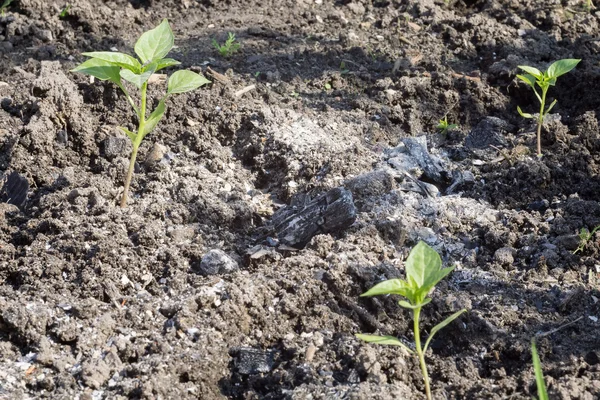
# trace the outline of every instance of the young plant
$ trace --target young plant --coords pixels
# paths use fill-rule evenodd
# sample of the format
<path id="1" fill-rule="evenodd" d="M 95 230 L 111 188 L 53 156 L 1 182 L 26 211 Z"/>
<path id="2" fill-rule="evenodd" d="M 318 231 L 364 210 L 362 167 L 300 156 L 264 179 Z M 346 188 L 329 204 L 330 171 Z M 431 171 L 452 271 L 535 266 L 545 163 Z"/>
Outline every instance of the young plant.
<path id="1" fill-rule="evenodd" d="M 578 248 L 574 251 L 573 250 L 573 254 L 583 251 L 588 242 L 592 239 L 595 233 L 600 229 L 600 225 L 598 226 L 597 226 L 590 232 L 587 228 L 583 227 L 580 231 L 578 235 L 580 240 Z"/>
<path id="2" fill-rule="evenodd" d="M 449 124 L 447 120 L 447 115 L 442 119 L 440 120 L 437 126 L 437 130 L 438 128 L 442 134 L 447 135 L 448 131 L 456 129 L 459 126 L 456 124 Z"/>
<path id="3" fill-rule="evenodd" d="M 531 342 L 532 361 L 533 361 L 534 370 L 538 395 L 538 400 L 549 400 L 544 378 L 540 359 L 537 351 L 536 342 L 534 337 Z"/>
<path id="4" fill-rule="evenodd" d="M 520 115 L 525 118 L 533 119 L 537 119 L 537 153 L 538 157 L 542 157 L 541 148 L 541 130 L 545 117 L 558 101 L 554 100 L 546 109 L 546 97 L 548 89 L 556 84 L 557 78 L 567 73 L 577 66 L 581 59 L 563 59 L 555 62 L 545 71 L 543 72 L 534 67 L 526 66 L 517 66 L 527 74 L 523 75 L 517 75 L 517 78 L 529 85 L 533 90 L 540 104 L 540 110 L 537 117 L 531 114 L 523 112 L 518 105 L 517 109 Z M 536 84 L 541 90 L 541 96 L 536 88 Z"/>
<path id="5" fill-rule="evenodd" d="M 431 392 L 425 357 L 428 346 L 435 334 L 468 310 L 463 309 L 453 314 L 437 325 L 433 327 L 423 347 L 421 346 L 420 321 L 421 308 L 431 301 L 428 295 L 435 286 L 439 282 L 452 271 L 454 267 L 443 269 L 440 255 L 421 240 L 411 251 L 406 261 L 406 280 L 396 279 L 387 280 L 376 285 L 360 297 L 368 296 L 398 294 L 409 300 L 400 300 L 398 304 L 402 307 L 413 311 L 413 325 L 416 354 L 418 357 L 424 381 L 427 399 L 431 400 Z M 397 338 L 393 336 L 381 336 L 366 334 L 356 334 L 358 338 L 367 342 L 399 346 L 403 348 L 413 355 L 415 352 Z"/>
<path id="6" fill-rule="evenodd" d="M 228 58 L 239 50 L 241 47 L 240 43 L 236 42 L 236 38 L 234 33 L 230 32 L 228 34 L 228 38 L 225 43 L 221 46 L 214 38 L 212 41 L 213 46 L 219 53 L 222 57 Z"/>
<path id="7" fill-rule="evenodd" d="M 180 62 L 170 58 L 165 58 L 174 45 L 174 37 L 168 22 L 165 18 L 159 26 L 142 34 L 136 43 L 134 49 L 139 60 L 127 54 L 115 52 L 88 52 L 83 55 L 91 58 L 71 71 L 87 74 L 101 80 L 108 80 L 116 84 L 123 92 L 138 118 L 138 128 L 134 133 L 123 127 L 118 127 L 132 140 L 133 148 L 120 206 L 125 207 L 127 203 L 127 198 L 138 150 L 142 141 L 157 125 L 163 116 L 166 108 L 166 101 L 169 95 L 191 91 L 210 82 L 202 75 L 186 70 L 180 70 L 173 73 L 168 80 L 167 92 L 147 118 L 147 93 L 148 79 L 156 72 L 164 68 L 180 64 Z M 137 106 L 121 80 L 128 81 L 140 91 L 140 100 Z"/>
<path id="8" fill-rule="evenodd" d="M 6 11 L 8 7 L 12 2 L 14 0 L 4 0 L 4 1 L 0 7 L 0 16 L 4 17 L 6 13 Z"/>
<path id="9" fill-rule="evenodd" d="M 69 13 L 72 6 L 70 4 L 66 4 L 59 14 L 59 18 L 62 19 L 67 18 L 65 17 L 69 16 Z"/>

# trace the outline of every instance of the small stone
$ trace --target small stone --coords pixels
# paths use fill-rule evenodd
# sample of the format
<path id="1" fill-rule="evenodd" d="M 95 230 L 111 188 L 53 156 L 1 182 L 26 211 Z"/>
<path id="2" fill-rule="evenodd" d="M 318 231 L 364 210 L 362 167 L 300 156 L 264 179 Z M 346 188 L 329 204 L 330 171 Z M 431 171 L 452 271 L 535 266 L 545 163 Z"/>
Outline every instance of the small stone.
<path id="1" fill-rule="evenodd" d="M 508 145 L 508 143 L 505 137 L 506 133 L 511 131 L 515 128 L 511 124 L 499 118 L 488 116 L 476 125 L 467 136 L 465 140 L 465 145 L 470 148 L 475 148 L 484 149 L 492 146 L 504 147 Z"/>
<path id="2" fill-rule="evenodd" d="M 271 351 L 263 351 L 259 349 L 251 348 L 237 348 L 232 350 L 234 360 L 234 364 L 238 372 L 243 375 L 254 375 L 260 373 L 268 373 L 273 369 L 275 362 L 275 352 Z"/>
<path id="3" fill-rule="evenodd" d="M 125 156 L 129 149 L 129 138 L 109 136 L 102 143 L 102 150 L 105 157 L 110 158 L 120 156 Z"/>
<path id="4" fill-rule="evenodd" d="M 508 247 L 504 247 L 499 249 L 494 253 L 494 260 L 499 263 L 503 265 L 511 265 L 514 261 L 514 256 L 515 250 L 512 248 Z"/>
<path id="5" fill-rule="evenodd" d="M 150 165 L 155 164 L 159 162 L 164 158 L 166 151 L 166 147 L 160 144 L 156 143 L 155 142 L 152 148 L 148 154 L 145 161 L 146 165 Z"/>
<path id="6" fill-rule="evenodd" d="M 214 249 L 204 255 L 198 267 L 196 268 L 199 273 L 206 276 L 211 275 L 231 273 L 239 269 L 238 263 L 222 250 Z"/>

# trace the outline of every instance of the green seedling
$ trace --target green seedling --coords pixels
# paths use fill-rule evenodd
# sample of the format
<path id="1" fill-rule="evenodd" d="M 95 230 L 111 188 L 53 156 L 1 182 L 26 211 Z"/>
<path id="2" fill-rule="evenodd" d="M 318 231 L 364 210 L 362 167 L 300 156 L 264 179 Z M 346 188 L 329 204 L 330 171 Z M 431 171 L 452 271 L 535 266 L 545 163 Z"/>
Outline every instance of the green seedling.
<path id="1" fill-rule="evenodd" d="M 439 129 L 441 133 L 445 135 L 446 133 L 447 135 L 448 131 L 456 129 L 459 126 L 456 124 L 449 124 L 447 120 L 447 115 L 442 119 L 440 120 L 437 126 L 437 129 Z"/>
<path id="2" fill-rule="evenodd" d="M 548 89 L 556 84 L 557 78 L 567 73 L 577 66 L 581 59 L 563 59 L 555 62 L 545 71 L 543 72 L 534 67 L 526 66 L 517 66 L 527 74 L 523 75 L 517 75 L 517 78 L 529 85 L 533 90 L 540 104 L 540 110 L 537 117 L 531 114 L 523 112 L 518 105 L 517 109 L 520 115 L 525 118 L 533 119 L 537 119 L 537 153 L 538 157 L 542 157 L 541 148 L 541 130 L 545 117 L 551 110 L 557 102 L 557 100 L 553 101 L 547 109 L 546 106 L 546 97 Z M 540 87 L 542 91 L 541 95 L 536 89 L 536 85 Z"/>
<path id="3" fill-rule="evenodd" d="M 541 362 L 537 351 L 536 342 L 534 337 L 531 342 L 531 348 L 532 358 L 536 382 L 538 396 L 538 400 L 549 400 L 545 382 L 542 369 Z"/>
<path id="4" fill-rule="evenodd" d="M 406 280 L 396 279 L 387 280 L 376 285 L 368 291 L 362 294 L 361 297 L 394 294 L 401 295 L 409 301 L 400 300 L 398 304 L 402 307 L 412 310 L 413 316 L 413 326 L 416 354 L 418 357 L 424 381 L 427 400 L 432 400 L 429 379 L 425 358 L 425 354 L 432 339 L 436 333 L 445 327 L 467 310 L 463 309 L 453 314 L 437 325 L 433 327 L 423 347 L 421 345 L 421 339 L 419 322 L 422 307 L 430 302 L 431 298 L 427 297 L 434 287 L 455 268 L 442 268 L 441 258 L 437 252 L 421 240 L 411 251 L 406 261 Z M 400 346 L 413 355 L 415 352 L 397 338 L 393 336 L 381 336 L 366 334 L 357 334 L 358 339 L 373 343 Z"/>
<path id="5" fill-rule="evenodd" d="M 345 61 L 341 61 L 340 66 L 340 74 L 343 75 L 347 74 L 351 71 L 347 68 Z"/>
<path id="6" fill-rule="evenodd" d="M 59 14 L 59 18 L 61 19 L 66 18 L 69 14 L 69 12 L 72 6 L 70 4 L 66 4 L 64 8 L 63 8 Z"/>
<path id="7" fill-rule="evenodd" d="M 138 118 L 138 129 L 134 133 L 123 127 L 118 127 L 132 140 L 133 148 L 120 205 L 125 208 L 127 202 L 127 198 L 138 150 L 142 141 L 157 125 L 165 113 L 167 99 L 169 95 L 191 91 L 211 82 L 202 75 L 186 70 L 180 70 L 173 73 L 168 79 L 167 92 L 147 118 L 147 89 L 149 79 L 155 72 L 181 63 L 171 58 L 165 58 L 174 45 L 174 36 L 168 22 L 165 18 L 159 26 L 142 34 L 136 43 L 134 49 L 139 60 L 127 54 L 116 52 L 90 52 L 82 54 L 91 58 L 71 71 L 87 74 L 101 80 L 108 80 L 116 84 L 123 92 Z M 138 106 L 129 94 L 122 80 L 128 81 L 140 91 L 140 101 Z"/>
<path id="8" fill-rule="evenodd" d="M 0 7 L 0 14 L 3 18 L 6 14 L 6 11 L 9 6 L 12 2 L 14 0 L 5 0 Z"/>
<path id="9" fill-rule="evenodd" d="M 588 242 L 592 239 L 595 233 L 600 229 L 600 225 L 594 228 L 591 232 L 586 228 L 581 228 L 581 229 L 578 235 L 580 239 L 579 245 L 577 249 L 572 253 L 575 254 L 582 251 L 583 251 Z"/>
<path id="10" fill-rule="evenodd" d="M 332 86 L 330 82 L 326 82 L 324 85 L 324 89 L 327 90 L 331 90 L 332 88 Z"/>
<path id="11" fill-rule="evenodd" d="M 228 38 L 225 43 L 221 46 L 214 38 L 212 41 L 213 46 L 219 53 L 222 57 L 228 58 L 237 52 L 241 47 L 240 43 L 236 42 L 235 34 L 228 32 Z"/>

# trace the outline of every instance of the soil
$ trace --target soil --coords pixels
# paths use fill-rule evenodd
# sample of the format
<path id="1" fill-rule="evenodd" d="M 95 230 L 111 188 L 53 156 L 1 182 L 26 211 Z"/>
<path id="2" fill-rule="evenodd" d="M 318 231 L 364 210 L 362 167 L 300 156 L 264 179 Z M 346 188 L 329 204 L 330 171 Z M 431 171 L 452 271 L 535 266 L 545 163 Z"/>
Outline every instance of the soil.
<path id="1" fill-rule="evenodd" d="M 435 399 L 531 399 L 536 393 L 529 343 L 535 334 L 551 399 L 600 399 L 600 245 L 595 234 L 578 253 L 579 231 L 600 225 L 599 51 L 600 12 L 583 10 L 584 1 L 438 0 L 254 0 L 76 1 L 65 18 L 58 18 L 63 4 L 39 0 L 18 0 L 0 20 L 0 169 L 6 181 L 14 171 L 30 185 L 25 203 L 5 195 L 0 206 L 0 398 L 105 399 L 425 399 L 418 362 L 400 348 L 363 344 L 353 335 L 360 332 L 393 335 L 412 343 L 410 315 L 392 297 L 358 298 L 380 280 L 404 276 L 403 260 L 418 240 L 426 240 L 455 271 L 435 288 L 422 320 L 425 334 L 439 321 L 462 308 L 470 310 L 438 334 L 427 357 Z M 170 53 L 186 68 L 205 73 L 214 83 L 168 100 L 166 117 L 142 145 L 127 209 L 118 207 L 131 146 L 116 126 L 135 128 L 136 119 L 115 85 L 68 72 L 84 59 L 81 52 L 114 49 L 130 53 L 138 35 L 156 25 L 167 17 L 174 28 L 177 47 Z M 290 249 L 263 235 L 274 213 L 304 194 L 312 198 L 342 185 L 351 191 L 358 216 L 350 228 L 314 236 L 304 248 Z M 538 104 L 529 88 L 515 80 L 518 64 L 545 68 L 559 58 L 582 58 L 576 70 L 560 78 L 548 95 L 558 100 L 542 131 L 543 159 L 535 156 L 535 127 L 518 115 L 516 105 L 533 114 Z M 222 42 L 233 31 L 243 47 L 229 58 L 222 58 L 211 45 L 213 37 Z M 435 126 L 445 116 L 459 127 L 442 135 Z M 153 106 L 164 89 L 164 82 L 150 86 Z"/>

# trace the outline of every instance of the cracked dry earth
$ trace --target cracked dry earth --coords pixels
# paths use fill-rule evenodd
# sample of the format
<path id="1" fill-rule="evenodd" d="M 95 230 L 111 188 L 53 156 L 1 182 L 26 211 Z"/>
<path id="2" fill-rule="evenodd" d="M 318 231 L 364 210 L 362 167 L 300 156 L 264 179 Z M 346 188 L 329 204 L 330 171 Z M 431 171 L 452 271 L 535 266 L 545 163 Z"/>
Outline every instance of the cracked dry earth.
<path id="1" fill-rule="evenodd" d="M 538 345 L 551 399 L 600 399 L 599 246 L 596 235 L 577 253 L 579 229 L 599 226 L 599 11 L 585 12 L 582 1 L 449 0 L 263 0 L 74 1 L 67 16 L 58 18 L 63 4 L 39 0 L 21 0 L 9 6 L 0 27 L 0 399 L 425 399 L 418 361 L 398 348 L 362 344 L 353 334 L 361 332 L 393 335 L 411 343 L 410 315 L 392 297 L 358 298 L 380 280 L 404 276 L 403 263 L 411 247 L 422 239 L 439 251 L 445 264 L 458 266 L 435 290 L 422 318 L 426 335 L 436 322 L 462 308 L 470 310 L 436 336 L 427 356 L 435 399 L 529 399 L 537 395 L 531 363 L 530 338 L 545 332 Z M 131 145 L 115 128 L 136 122 L 115 85 L 68 72 L 92 49 L 131 52 L 137 37 L 166 17 L 173 26 L 177 46 L 170 55 L 185 67 L 205 74 L 213 84 L 168 101 L 166 117 L 141 147 L 128 208 L 118 208 Z M 528 88 L 514 80 L 518 64 L 545 68 L 551 61 L 569 57 L 583 60 L 549 92 L 558 102 L 542 131 L 544 158 L 535 158 L 535 128 L 517 115 L 516 105 L 531 113 L 537 105 Z M 223 42 L 229 32 L 235 33 L 242 48 L 226 60 L 210 46 L 213 38 Z M 442 136 L 435 126 L 445 116 L 459 127 Z M 160 80 L 149 88 L 153 100 L 164 89 Z"/>

